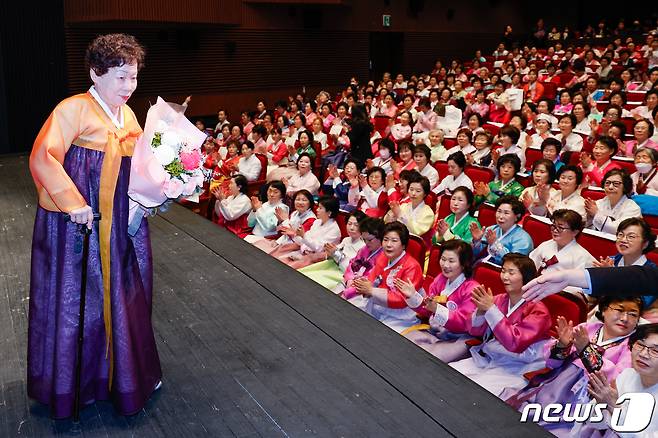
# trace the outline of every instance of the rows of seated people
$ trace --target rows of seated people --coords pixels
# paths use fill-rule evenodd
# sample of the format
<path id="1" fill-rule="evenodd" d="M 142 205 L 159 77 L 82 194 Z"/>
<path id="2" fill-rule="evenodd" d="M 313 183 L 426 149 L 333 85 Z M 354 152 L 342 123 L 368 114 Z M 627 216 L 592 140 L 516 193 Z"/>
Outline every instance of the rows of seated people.
<path id="1" fill-rule="evenodd" d="M 658 144 L 654 130 L 658 101 L 656 60 L 642 47 L 629 54 L 628 48 L 525 49 L 507 54 L 501 46 L 490 76 L 487 56 L 446 68 L 438 64 L 430 76 L 384 78 L 378 86 L 353 83 L 332 102 L 329 93 L 320 93 L 315 100 L 291 99 L 289 105 L 280 101 L 272 113 L 259 101 L 256 112 L 242 114 L 242 124 L 232 126 L 221 111 L 216 131 L 206 142 L 208 216 L 225 228 L 307 276 L 400 333 L 521 411 L 529 403 L 576 403 L 605 398 L 611 382 L 639 391 L 658 392 L 658 324 L 658 303 L 651 296 L 590 299 L 580 289 L 568 287 L 562 294 L 537 303 L 523 301 L 521 287 L 543 271 L 601 266 L 653 265 L 658 258 L 654 245 L 658 228 Z M 593 436 L 592 424 L 542 423 L 556 435 Z M 619 77 L 611 75 L 617 65 L 624 67 Z M 634 71 L 626 69 L 629 59 L 636 59 Z M 657 45 L 653 38 L 646 38 L 649 49 Z"/>

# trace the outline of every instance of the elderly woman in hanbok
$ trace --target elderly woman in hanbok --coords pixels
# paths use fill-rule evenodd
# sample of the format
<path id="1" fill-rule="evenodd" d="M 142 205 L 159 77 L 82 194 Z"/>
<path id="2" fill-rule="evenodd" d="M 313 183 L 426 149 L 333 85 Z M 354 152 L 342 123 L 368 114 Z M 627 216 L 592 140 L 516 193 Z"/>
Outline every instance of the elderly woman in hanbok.
<path id="1" fill-rule="evenodd" d="M 656 413 L 652 411 L 652 416 L 647 418 L 646 428 L 642 428 L 643 424 L 638 427 L 642 431 L 629 433 L 616 432 L 611 429 L 611 416 L 614 409 L 621 409 L 620 421 L 627 419 L 629 412 L 629 402 L 618 406 L 617 401 L 622 394 L 635 393 L 646 393 L 652 395 L 654 400 L 658 399 L 658 324 L 639 325 L 635 333 L 631 335 L 628 342 L 631 353 L 631 367 L 624 370 L 614 379 L 614 384 L 609 383 L 613 379 L 608 379 L 605 373 L 600 370 L 589 375 L 588 391 L 596 403 L 604 403 L 608 406 L 604 411 L 604 421 L 595 423 L 588 422 L 575 425 L 570 436 L 591 437 L 604 437 L 609 438 L 620 437 L 652 438 L 658 435 L 658 422 L 655 421 Z M 648 404 L 645 409 L 652 405 Z"/>
<path id="2" fill-rule="evenodd" d="M 580 156 L 580 166 L 589 185 L 593 187 L 600 187 L 602 181 L 604 176 L 609 170 L 622 168 L 619 164 L 615 163 L 611 159 L 617 152 L 618 147 L 616 142 L 612 137 L 606 136 L 600 136 L 597 140 L 591 155 L 587 152 L 583 151 Z"/>
<path id="3" fill-rule="evenodd" d="M 383 232 L 382 245 L 384 258 L 379 259 L 375 266 L 367 277 L 359 276 L 353 280 L 352 284 L 357 295 L 349 300 L 353 304 L 396 331 L 400 332 L 414 324 L 416 320 L 415 309 L 421 306 L 422 302 L 415 297 L 408 300 L 395 285 L 395 279 L 411 282 L 416 290 L 420 289 L 423 279 L 422 268 L 418 262 L 405 251 L 409 240 L 409 232 L 404 224 L 396 221 L 385 225 Z"/>
<path id="4" fill-rule="evenodd" d="M 342 281 L 331 290 L 335 293 L 340 295 L 346 299 L 353 298 L 356 294 L 356 290 L 352 283 L 355 278 L 363 277 L 367 277 L 378 262 L 376 258 L 381 257 L 385 260 L 382 250 L 381 244 L 381 240 L 384 227 L 384 223 L 381 219 L 366 217 L 359 222 L 359 229 L 364 245 L 356 254 L 349 263 L 342 277 Z"/>
<path id="5" fill-rule="evenodd" d="M 228 184 L 232 176 L 237 171 L 239 162 L 242 157 L 240 153 L 241 146 L 239 141 L 235 140 L 230 140 L 227 144 L 227 154 L 225 158 L 218 161 L 217 165 L 215 166 L 209 186 L 210 192 L 214 191 L 216 187 L 220 187 L 224 193 L 228 193 Z"/>
<path id="6" fill-rule="evenodd" d="M 455 189 L 452 194 L 450 200 L 450 214 L 444 218 L 440 218 L 437 223 L 437 232 L 433 239 L 434 244 L 441 244 L 452 239 L 459 239 L 464 241 L 469 244 L 472 242 L 472 234 L 470 229 L 472 222 L 476 227 L 480 228 L 479 222 L 472 214 L 474 200 L 474 196 L 471 190 L 466 187 L 460 186 Z"/>
<path id="7" fill-rule="evenodd" d="M 473 288 L 472 296 L 476 309 L 471 318 L 469 331 L 471 336 L 483 337 L 482 343 L 469 349 L 472 357 L 455 362 L 451 362 L 451 366 L 498 397 L 506 387 L 520 389 L 525 385 L 524 373 L 537 370 L 544 366 L 543 349 L 548 340 L 551 321 L 550 313 L 543 303 L 524 301 L 522 287 L 536 276 L 535 264 L 527 256 L 511 253 L 504 256 L 502 264 L 501 277 L 506 293 L 494 296 L 490 289 L 483 285 Z M 455 327 L 462 330 L 466 327 Z"/>
<path id="8" fill-rule="evenodd" d="M 637 150 L 641 148 L 648 148 L 658 150 L 658 143 L 656 143 L 650 138 L 653 136 L 655 128 L 649 119 L 641 119 L 635 123 L 633 130 L 634 138 L 625 142 L 625 147 L 620 151 L 620 155 L 631 157 L 635 152 Z"/>
<path id="9" fill-rule="evenodd" d="M 313 164 L 311 156 L 306 153 L 302 153 L 297 160 L 297 172 L 289 176 L 283 178 L 282 182 L 286 185 L 288 195 L 291 199 L 297 191 L 304 189 L 312 193 L 314 196 L 318 194 L 318 190 L 320 186 L 320 182 L 312 171 L 313 169 Z"/>
<path id="10" fill-rule="evenodd" d="M 583 174 L 581 168 L 573 165 L 564 166 L 558 171 L 557 178 L 559 186 L 559 190 L 553 191 L 547 186 L 543 186 L 542 189 L 537 190 L 537 198 L 529 205 L 528 210 L 531 214 L 542 216 L 550 217 L 553 212 L 560 209 L 567 209 L 577 211 L 586 222 L 587 214 L 585 208 L 585 201 L 580 194 L 579 188 L 583 180 Z"/>
<path id="11" fill-rule="evenodd" d="M 434 222 L 434 210 L 423 202 L 430 191 L 429 182 L 427 178 L 417 174 L 409 181 L 408 192 L 410 202 L 402 203 L 395 201 L 389 202 L 390 210 L 384 218 L 385 222 L 399 221 L 405 225 L 410 233 L 423 237 L 430 231 Z M 427 237 L 428 242 L 431 236 Z"/>
<path id="12" fill-rule="evenodd" d="M 273 181 L 268 184 L 266 194 L 268 199 L 264 204 L 258 197 L 252 196 L 251 199 L 252 209 L 248 216 L 248 226 L 252 228 L 252 234 L 246 236 L 244 240 L 253 244 L 268 237 L 276 236 L 278 232 L 277 227 L 279 223 L 279 219 L 276 214 L 276 209 L 279 208 L 288 211 L 288 206 L 283 201 L 286 195 L 286 186 L 280 181 Z"/>
<path id="13" fill-rule="evenodd" d="M 344 180 L 342 179 L 337 167 L 331 163 L 327 168 L 328 177 L 322 186 L 322 190 L 325 195 L 332 195 L 337 198 L 339 202 L 340 210 L 350 212 L 356 209 L 357 204 L 360 198 L 359 181 L 359 170 L 357 162 L 352 159 L 347 159 L 343 165 L 343 170 Z"/>
<path id="14" fill-rule="evenodd" d="M 391 137 L 396 141 L 411 139 L 412 132 L 412 128 L 410 124 L 412 120 L 411 113 L 407 111 L 403 111 L 399 116 L 400 122 L 392 126 L 390 133 Z"/>
<path id="15" fill-rule="evenodd" d="M 69 97 L 57 105 L 39 132 L 30 155 L 29 166 L 37 188 L 38 200 L 32 246 L 27 364 L 27 395 L 48 406 L 54 419 L 73 415 L 75 394 L 76 347 L 82 262 L 78 245 L 80 225 L 91 228 L 88 266 L 84 341 L 81 369 L 81 406 L 92 404 L 97 400 L 112 400 L 119 415 L 134 415 L 142 410 L 153 391 L 159 387 L 162 374 L 151 322 L 152 288 L 152 261 L 148 221 L 143 220 L 134 237 L 128 234 L 128 191 L 133 150 L 142 131 L 134 114 L 126 103 L 136 88 L 138 71 L 143 64 L 144 50 L 133 37 L 122 33 L 98 36 L 88 47 L 86 57 L 93 86 L 85 93 Z M 93 212 L 101 212 L 100 224 L 93 224 Z"/>
<path id="16" fill-rule="evenodd" d="M 634 156 L 635 160 L 635 166 L 637 171 L 630 175 L 633 182 L 633 191 L 638 195 L 658 196 L 658 170 L 657 166 L 658 160 L 658 151 L 647 148 L 641 148 L 636 151 Z M 658 204 L 658 197 L 656 201 Z"/>
<path id="17" fill-rule="evenodd" d="M 309 231 L 313 223 L 317 219 L 313 211 L 315 202 L 312 194 L 306 190 L 299 190 L 292 198 L 292 204 L 295 210 L 291 213 L 282 207 L 275 208 L 274 212 L 278 224 L 276 228 L 279 232 L 285 229 L 289 229 L 296 230 L 301 227 L 306 231 Z M 284 234 L 275 240 L 269 239 L 261 239 L 252 244 L 265 252 L 270 253 L 282 245 L 293 244 L 292 238 Z"/>
<path id="18" fill-rule="evenodd" d="M 429 320 L 429 326 L 421 325 L 413 326 L 403 334 L 415 343 L 441 360 L 447 363 L 467 358 L 469 354 L 468 346 L 465 341 L 472 338 L 468 333 L 471 317 L 475 309 L 475 305 L 471 297 L 473 289 L 479 284 L 472 278 L 472 250 L 469 244 L 460 240 L 454 239 L 448 241 L 441 245 L 439 258 L 441 273 L 434 279 L 425 297 L 409 283 L 396 280 L 398 287 L 408 300 L 415 296 L 417 300 L 422 300 L 423 306 L 417 310 L 418 318 L 422 321 Z"/>
<path id="19" fill-rule="evenodd" d="M 481 230 L 476 223 L 471 223 L 469 227 L 472 235 L 472 244 L 476 258 L 486 257 L 485 260 L 500 265 L 504 255 L 512 252 L 527 255 L 533 250 L 533 241 L 529 234 L 518 225 L 526 210 L 521 202 L 515 196 L 503 196 L 496 201 L 495 208 L 496 224 Z"/>
<path id="20" fill-rule="evenodd" d="M 360 178 L 361 194 L 361 198 L 357 206 L 357 208 L 364 212 L 367 216 L 383 218 L 388 210 L 388 196 L 385 184 L 386 173 L 381 167 L 373 167 L 367 171 L 365 180 L 364 178 Z"/>
<path id="21" fill-rule="evenodd" d="M 498 177 L 487 184 L 481 181 L 474 182 L 474 189 L 476 206 L 484 202 L 493 203 L 501 196 L 510 195 L 518 198 L 525 188 L 515 179 L 515 175 L 521 170 L 521 160 L 514 154 L 507 154 L 498 158 L 497 166 Z"/>
<path id="22" fill-rule="evenodd" d="M 377 156 L 371 160 L 366 161 L 366 168 L 381 167 L 385 172 L 387 176 L 393 174 L 391 163 L 396 159 L 395 152 L 395 144 L 392 140 L 388 138 L 384 138 L 379 141 L 378 148 L 378 156 Z"/>
<path id="23" fill-rule="evenodd" d="M 365 245 L 361 235 L 359 224 L 366 216 L 363 212 L 356 211 L 351 213 L 347 220 L 346 225 L 347 236 L 338 244 L 328 243 L 324 244 L 324 249 L 327 255 L 327 260 L 315 263 L 298 270 L 305 275 L 328 289 L 333 289 L 339 285 L 351 261 Z"/>
<path id="24" fill-rule="evenodd" d="M 554 164 L 550 160 L 541 158 L 533 163 L 531 173 L 534 185 L 525 188 L 519 197 L 525 206 L 529 211 L 540 206 L 542 202 L 542 196 L 549 196 L 558 191 L 551 186 L 556 175 Z"/>
<path id="25" fill-rule="evenodd" d="M 527 403 L 538 403 L 543 406 L 554 403 L 577 405 L 589 403 L 590 397 L 587 392 L 588 373 L 600 371 L 611 381 L 620 373 L 631 365 L 631 354 L 628 343 L 628 338 L 636 329 L 642 310 L 642 300 L 636 297 L 616 297 L 606 296 L 601 299 L 597 316 L 600 321 L 582 323 L 575 327 L 562 316 L 558 316 L 556 330 L 558 337 L 544 346 L 544 354 L 547 368 L 551 370 L 534 376 L 520 392 L 514 389 L 505 390 L 501 396 L 509 404 L 521 412 Z M 562 421 L 556 422 L 540 422 L 542 426 L 556 436 L 570 437 L 574 423 Z"/>
<path id="26" fill-rule="evenodd" d="M 604 178 L 601 185 L 607 195 L 599 200 L 585 199 L 585 207 L 588 217 L 588 226 L 593 229 L 611 234 L 615 234 L 619 223 L 627 218 L 642 216 L 640 208 L 630 197 L 632 192 L 632 181 L 625 169 L 613 169 L 605 174 Z"/>
<path id="27" fill-rule="evenodd" d="M 341 233 L 338 225 L 335 220 L 339 210 L 338 201 L 332 197 L 323 197 L 318 201 L 317 218 L 307 232 L 302 226 L 296 228 L 290 227 L 282 227 L 282 233 L 291 239 L 293 243 L 279 245 L 270 254 L 295 269 L 299 269 L 322 260 L 326 260 L 325 244 L 336 244 L 340 242 Z"/>
<path id="28" fill-rule="evenodd" d="M 398 145 L 398 159 L 396 162 L 395 160 L 391 162 L 391 166 L 393 170 L 393 174 L 396 180 L 399 179 L 400 173 L 405 170 L 412 170 L 416 168 L 416 163 L 413 158 L 413 146 L 411 142 L 407 141 L 401 141 Z"/>
<path id="29" fill-rule="evenodd" d="M 447 160 L 448 174 L 432 191 L 439 195 L 443 194 L 450 195 L 456 188 L 461 186 L 466 187 L 470 190 L 473 190 L 473 182 L 466 174 L 464 170 L 467 163 L 467 159 L 461 151 L 457 151 L 449 156 Z"/>
<path id="30" fill-rule="evenodd" d="M 215 204 L 213 222 L 242 238 L 249 234 L 251 230 L 247 222 L 248 214 L 252 207 L 251 201 L 247 195 L 248 189 L 248 180 L 242 175 L 236 175 L 230 180 L 228 191 L 228 197 L 220 188 L 216 187 L 212 193 L 218 201 Z"/>

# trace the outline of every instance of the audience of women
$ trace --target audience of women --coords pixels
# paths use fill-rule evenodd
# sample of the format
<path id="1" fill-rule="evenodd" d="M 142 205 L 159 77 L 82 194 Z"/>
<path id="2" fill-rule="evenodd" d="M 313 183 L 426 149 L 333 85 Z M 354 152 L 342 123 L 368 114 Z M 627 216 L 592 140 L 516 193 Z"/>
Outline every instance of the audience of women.
<path id="1" fill-rule="evenodd" d="M 559 189 L 554 193 L 544 190 L 539 192 L 538 202 L 530 205 L 529 210 L 531 214 L 550 217 L 555 210 L 562 209 L 567 209 L 575 211 L 583 217 L 584 222 L 587 218 L 587 213 L 585 207 L 585 199 L 581 197 L 579 188 L 582 183 L 583 177 L 582 171 L 579 167 L 569 165 L 561 168 L 557 175 Z"/>
<path id="2" fill-rule="evenodd" d="M 513 252 L 526 255 L 533 250 L 533 241 L 529 234 L 521 228 L 518 224 L 526 211 L 522 203 L 514 196 L 507 195 L 497 199 L 495 205 L 496 224 L 483 229 L 479 228 L 477 223 L 472 223 L 468 226 L 472 236 L 472 245 L 476 259 L 484 258 L 488 261 L 500 265 L 504 255 Z"/>
<path id="3" fill-rule="evenodd" d="M 384 226 L 381 242 L 383 258 L 381 262 L 376 262 L 374 267 L 367 277 L 357 277 L 352 280 L 352 286 L 356 295 L 348 301 L 353 304 L 394 330 L 400 332 L 414 324 L 416 320 L 416 314 L 414 310 L 423 303 L 415 297 L 407 299 L 396 286 L 396 279 L 411 283 L 415 290 L 419 290 L 423 282 L 422 268 L 417 261 L 405 251 L 409 241 L 409 232 L 404 224 L 397 222 L 392 222 Z"/>
<path id="4" fill-rule="evenodd" d="M 247 179 L 242 175 L 236 175 L 231 180 L 228 187 L 228 196 L 217 186 L 212 192 L 216 199 L 214 210 L 215 214 L 214 218 L 214 222 L 242 238 L 249 234 L 251 230 L 248 225 L 247 217 L 252 207 L 251 201 L 247 195 L 248 183 Z"/>
<path id="5" fill-rule="evenodd" d="M 456 238 L 464 241 L 470 244 L 472 240 L 471 224 L 475 224 L 476 227 L 481 228 L 477 219 L 473 216 L 474 202 L 474 196 L 471 190 L 462 186 L 455 189 L 451 196 L 450 201 L 449 208 L 451 212 L 447 217 L 441 218 L 437 221 L 436 228 L 437 232 L 433 240 L 434 243 L 440 243 Z"/>
<path id="6" fill-rule="evenodd" d="M 605 192 L 605 197 L 595 201 L 591 199 L 585 199 L 585 208 L 588 218 L 588 226 L 596 230 L 611 234 L 615 234 L 619 223 L 627 218 L 636 217 L 641 217 L 641 212 L 640 208 L 633 200 L 629 198 L 632 192 L 632 181 L 627 172 L 623 169 L 613 169 L 605 174 L 601 185 Z"/>
<path id="7" fill-rule="evenodd" d="M 364 241 L 361 234 L 359 223 L 365 219 L 365 214 L 359 211 L 355 211 L 347 218 L 346 227 L 347 236 L 338 244 L 329 242 L 324 244 L 324 250 L 327 256 L 327 260 L 315 263 L 303 268 L 299 269 L 299 271 L 316 282 L 328 289 L 333 289 L 340 284 L 344 274 L 351 262 L 365 245 Z"/>
<path id="8" fill-rule="evenodd" d="M 444 194 L 449 195 L 458 187 L 463 186 L 473 190 L 473 183 L 464 171 L 466 166 L 466 158 L 461 151 L 457 151 L 449 156 L 447 160 L 448 173 L 432 191 L 437 194 Z"/>
<path id="9" fill-rule="evenodd" d="M 274 181 L 268 184 L 266 194 L 268 200 L 264 203 L 257 197 L 251 196 L 251 204 L 252 208 L 248 216 L 248 226 L 252 228 L 252 233 L 244 238 L 251 244 L 266 237 L 278 235 L 277 226 L 279 222 L 278 218 L 276 214 L 276 209 L 279 208 L 288 211 L 288 206 L 282 202 L 286 195 L 286 186 L 280 181 Z"/>
<path id="10" fill-rule="evenodd" d="M 469 353 L 467 345 L 465 341 L 472 338 L 468 333 L 468 329 L 472 315 L 475 309 L 475 304 L 472 298 L 473 289 L 479 284 L 471 278 L 473 273 L 472 250 L 469 244 L 461 240 L 454 239 L 447 241 L 441 245 L 439 257 L 440 274 L 433 280 L 425 297 L 416 290 L 411 283 L 396 279 L 397 286 L 408 300 L 422 301 L 422 305 L 417 310 L 418 320 L 429 322 L 429 327 L 423 326 L 414 326 L 404 335 L 409 339 L 438 358 L 447 363 L 467 358 Z M 421 330 L 412 331 L 414 327 Z"/>
<path id="11" fill-rule="evenodd" d="M 550 403 L 570 404 L 574 406 L 587 403 L 591 400 L 587 390 L 590 374 L 597 373 L 604 375 L 608 381 L 612 381 L 622 372 L 631 366 L 631 352 L 629 348 L 629 338 L 636 329 L 643 308 L 641 300 L 635 297 L 605 297 L 600 300 L 596 322 L 587 322 L 574 326 L 573 322 L 558 315 L 556 330 L 558 338 L 549 342 L 544 347 L 545 365 L 551 371 L 535 375 L 525 387 L 517 392 L 512 388 L 506 390 L 501 396 L 509 404 L 520 411 L 528 403 L 538 403 L 542 405 Z M 574 423 L 562 420 L 557 422 L 539 422 L 542 426 L 556 436 L 570 437 Z"/>
<path id="12" fill-rule="evenodd" d="M 482 343 L 470 349 L 470 357 L 450 364 L 455 369 L 498 397 L 506 389 L 522 389 L 525 385 L 524 373 L 542 368 L 544 359 L 542 354 L 544 346 L 550 338 L 549 332 L 551 321 L 549 311 L 543 303 L 522 300 L 522 286 L 536 277 L 536 268 L 531 259 L 525 255 L 510 252 L 502 258 L 501 280 L 507 293 L 494 296 L 490 288 L 485 285 L 476 286 L 471 293 L 476 309 L 470 321 L 465 320 L 470 336 L 482 337 Z"/>
<path id="13" fill-rule="evenodd" d="M 495 180 L 487 184 L 481 181 L 477 181 L 474 185 L 475 200 L 477 205 L 483 202 L 493 203 L 500 197 L 506 195 L 510 195 L 518 198 L 525 188 L 515 179 L 516 174 L 521 170 L 521 163 L 518 157 L 514 154 L 507 154 L 498 158 L 497 168 L 498 176 Z"/>
<path id="14" fill-rule="evenodd" d="M 281 227 L 282 234 L 290 239 L 292 243 L 284 243 L 277 246 L 270 254 L 295 269 L 299 269 L 325 259 L 327 255 L 324 250 L 326 244 L 339 244 L 341 234 L 339 226 L 335 220 L 339 210 L 338 201 L 332 197 L 321 197 L 318 203 L 315 220 L 307 232 L 303 226 L 294 227 L 292 224 Z"/>
<path id="15" fill-rule="evenodd" d="M 408 191 L 409 202 L 401 203 L 397 201 L 389 201 L 390 210 L 384 218 L 385 222 L 399 221 L 405 225 L 410 233 L 414 234 L 421 237 L 429 232 L 434 222 L 434 211 L 430 207 L 426 205 L 424 200 L 430 191 L 430 184 L 427 178 L 416 173 L 416 176 L 411 178 L 408 183 Z"/>

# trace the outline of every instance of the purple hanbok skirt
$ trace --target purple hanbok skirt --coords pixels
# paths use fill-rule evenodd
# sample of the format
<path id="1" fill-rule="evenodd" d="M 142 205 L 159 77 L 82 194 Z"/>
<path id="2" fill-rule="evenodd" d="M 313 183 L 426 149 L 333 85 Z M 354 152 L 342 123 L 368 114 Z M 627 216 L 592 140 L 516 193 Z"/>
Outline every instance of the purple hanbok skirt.
<path id="1" fill-rule="evenodd" d="M 152 260 L 148 224 L 145 219 L 134 238 L 128 235 L 128 190 L 131 158 L 123 156 L 116 185 L 111 238 L 111 274 L 112 342 L 114 366 L 112 388 L 109 388 L 110 359 L 106 354 L 106 338 L 103 314 L 103 288 L 97 222 L 90 237 L 87 279 L 81 385 L 81 404 L 85 406 L 99 400 L 111 400 L 119 414 L 130 415 L 142 409 L 162 375 L 151 322 L 152 288 Z M 62 213 L 50 212 L 38 206 L 33 234 L 29 314 L 27 386 L 30 397 L 49 406 L 54 418 L 70 417 L 73 412 L 82 257 L 82 238 L 77 225 L 66 221 Z M 63 167 L 94 212 L 99 210 L 100 176 L 104 153 L 72 145 L 66 155 Z"/>
<path id="2" fill-rule="evenodd" d="M 499 397 L 520 412 L 529 403 L 539 403 L 542 407 L 552 403 L 569 404 L 574 406 L 578 403 L 584 404 L 590 402 L 586 389 L 588 380 L 585 371 L 572 362 L 570 362 L 545 374 L 534 377 L 526 387 L 518 391 L 505 389 Z M 551 424 L 540 419 L 539 424 L 556 436 L 570 436 L 570 432 L 575 423 L 567 423 L 563 420 Z"/>

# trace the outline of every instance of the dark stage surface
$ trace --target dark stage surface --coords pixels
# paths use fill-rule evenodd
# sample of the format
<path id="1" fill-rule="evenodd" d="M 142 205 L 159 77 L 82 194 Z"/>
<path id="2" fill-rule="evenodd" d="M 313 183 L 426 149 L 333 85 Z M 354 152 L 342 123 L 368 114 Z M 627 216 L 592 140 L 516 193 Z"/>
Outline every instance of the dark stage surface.
<path id="1" fill-rule="evenodd" d="M 153 323 L 164 375 L 163 388 L 154 395 L 145 409 L 133 417 L 115 416 L 111 404 L 103 401 L 82 411 L 82 436 L 154 436 L 289 437 L 310 436 L 439 437 L 444 436 L 477 437 L 551 436 L 537 426 L 519 424 L 519 415 L 484 390 L 383 325 L 305 277 L 177 204 L 168 213 L 150 219 L 154 259 Z M 70 435 L 71 421 L 51 421 L 46 408 L 27 398 L 25 383 L 30 248 L 36 198 L 25 156 L 0 156 L 0 385 L 0 437 Z"/>

